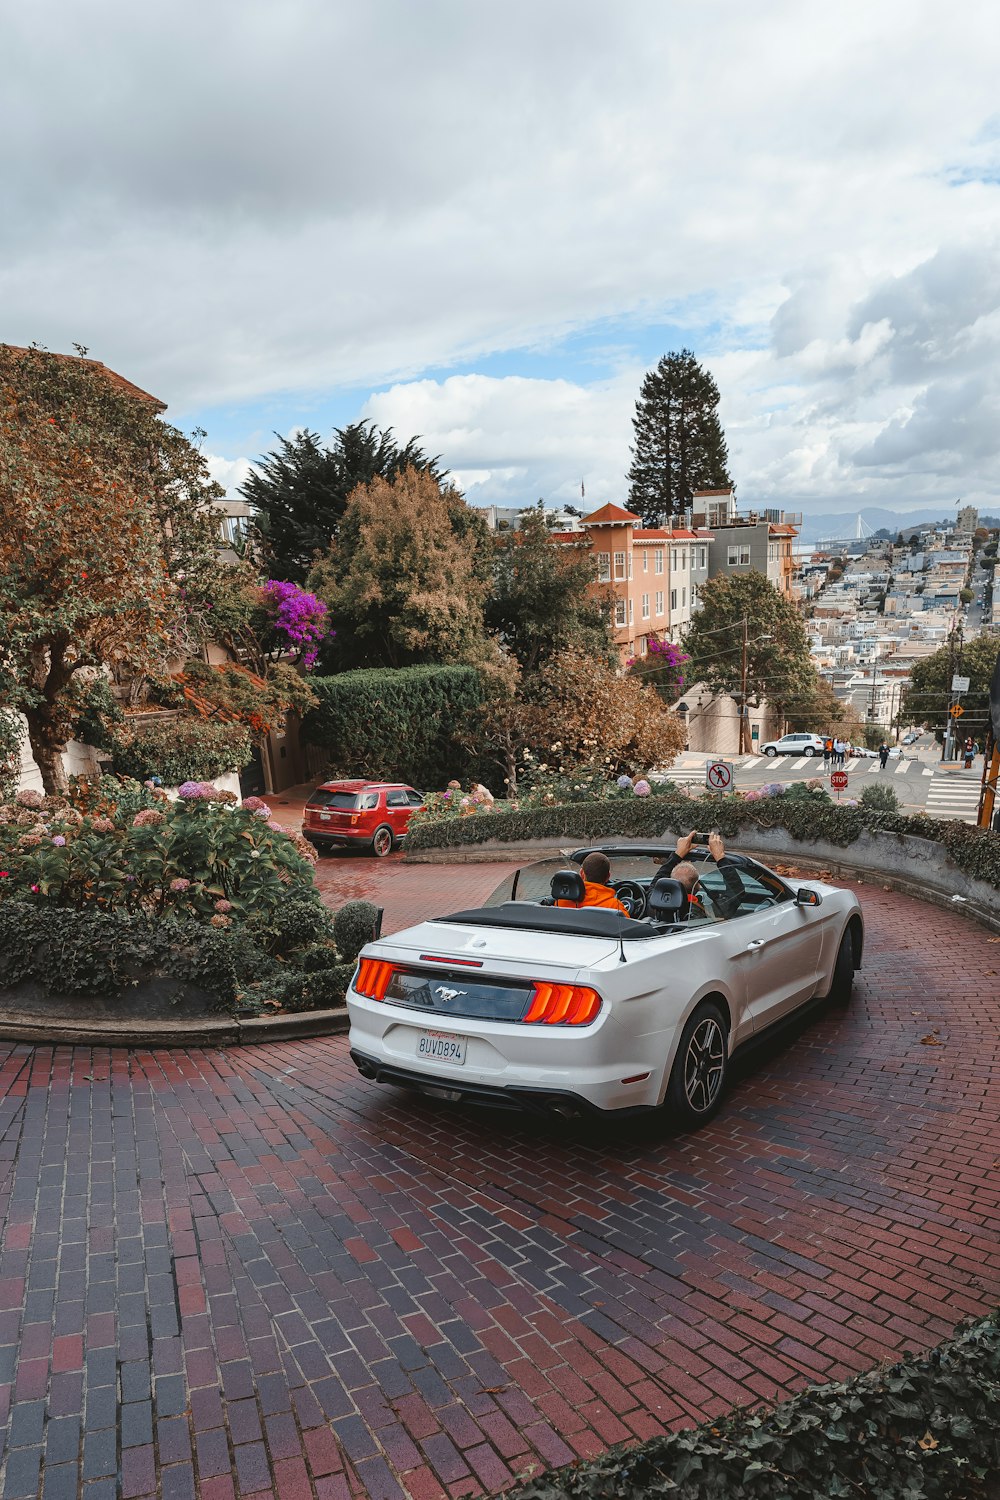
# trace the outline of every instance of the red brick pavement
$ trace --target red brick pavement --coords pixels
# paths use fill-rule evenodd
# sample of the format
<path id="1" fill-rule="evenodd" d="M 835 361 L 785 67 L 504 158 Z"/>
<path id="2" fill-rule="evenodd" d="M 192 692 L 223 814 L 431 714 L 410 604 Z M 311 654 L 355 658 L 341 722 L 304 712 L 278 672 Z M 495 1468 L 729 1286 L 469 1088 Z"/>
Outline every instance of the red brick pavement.
<path id="1" fill-rule="evenodd" d="M 346 1500 L 359 1495 L 429 1499 L 489 1492 L 532 1466 L 553 1464 L 855 1371 L 932 1342 L 1000 1300 L 1000 1088 L 997 1081 L 1000 947 L 960 917 L 866 886 L 869 954 L 850 1009 L 826 1012 L 738 1080 L 715 1123 L 688 1138 L 649 1128 L 585 1131 L 440 1106 L 362 1082 L 340 1037 L 224 1051 L 135 1052 L 0 1045 L 0 1422 L 9 1416 L 2 1496 L 168 1497 Z M 398 920 L 418 889 L 430 909 L 449 904 L 457 876 L 464 901 L 491 884 L 495 870 L 371 867 L 364 878 Z"/>

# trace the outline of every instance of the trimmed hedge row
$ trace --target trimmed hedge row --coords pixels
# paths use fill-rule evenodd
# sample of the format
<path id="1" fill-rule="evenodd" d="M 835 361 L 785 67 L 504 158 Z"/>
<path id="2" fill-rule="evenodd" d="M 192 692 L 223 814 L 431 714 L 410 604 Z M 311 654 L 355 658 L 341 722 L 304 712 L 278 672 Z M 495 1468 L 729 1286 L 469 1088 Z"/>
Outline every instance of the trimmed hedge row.
<path id="1" fill-rule="evenodd" d="M 303 739 L 328 753 L 333 770 L 342 775 L 370 775 L 407 781 L 419 787 L 444 785 L 450 777 L 464 775 L 473 760 L 463 742 L 471 730 L 484 698 L 480 674 L 474 667 L 422 665 L 400 669 L 362 669 L 310 680 L 310 686 L 321 702 L 303 718 Z"/>
<path id="2" fill-rule="evenodd" d="M 810 1388 L 764 1415 L 744 1411 L 626 1449 L 616 1449 L 596 1460 L 558 1469 L 505 1494 L 505 1500 L 644 1500 L 664 1496 L 674 1500 L 814 1500 L 818 1497 L 868 1497 L 872 1500 L 996 1500 L 1000 1486 L 1000 1313 L 958 1329 L 955 1336 L 922 1359 L 907 1355 L 902 1362 L 843 1383 Z"/>
<path id="3" fill-rule="evenodd" d="M 410 832 L 408 842 L 410 850 L 458 848 L 493 842 L 512 842 L 560 836 L 579 841 L 611 837 L 659 839 L 694 826 L 716 828 L 729 840 L 756 829 L 780 828 L 805 845 L 821 840 L 846 848 L 865 832 L 915 836 L 941 843 L 955 864 L 967 874 L 1000 889 L 1000 837 L 967 824 L 842 805 L 788 795 L 749 802 L 734 798 L 633 798 L 508 811 L 418 823 Z"/>

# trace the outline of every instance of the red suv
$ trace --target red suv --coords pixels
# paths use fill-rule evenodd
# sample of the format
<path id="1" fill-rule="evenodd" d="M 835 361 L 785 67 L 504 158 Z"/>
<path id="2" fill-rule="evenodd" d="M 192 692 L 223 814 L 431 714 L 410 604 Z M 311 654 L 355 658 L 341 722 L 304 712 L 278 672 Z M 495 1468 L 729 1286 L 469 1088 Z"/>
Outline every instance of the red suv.
<path id="1" fill-rule="evenodd" d="M 319 849 L 325 845 L 368 846 L 377 857 L 384 857 L 405 838 L 411 816 L 423 803 L 422 794 L 405 784 L 374 782 L 362 780 L 337 780 L 323 783 L 311 793 L 306 805 L 302 827 L 303 835 Z"/>

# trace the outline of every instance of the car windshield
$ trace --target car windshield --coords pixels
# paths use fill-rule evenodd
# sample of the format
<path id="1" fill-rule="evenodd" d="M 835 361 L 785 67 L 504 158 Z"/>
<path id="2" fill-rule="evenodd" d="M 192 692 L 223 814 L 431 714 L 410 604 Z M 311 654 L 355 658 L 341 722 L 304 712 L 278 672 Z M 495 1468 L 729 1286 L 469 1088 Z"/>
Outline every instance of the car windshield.
<path id="1" fill-rule="evenodd" d="M 314 807 L 328 807 L 343 810 L 356 810 L 360 804 L 360 799 L 357 794 L 320 788 L 313 792 L 310 796 L 308 805 Z"/>

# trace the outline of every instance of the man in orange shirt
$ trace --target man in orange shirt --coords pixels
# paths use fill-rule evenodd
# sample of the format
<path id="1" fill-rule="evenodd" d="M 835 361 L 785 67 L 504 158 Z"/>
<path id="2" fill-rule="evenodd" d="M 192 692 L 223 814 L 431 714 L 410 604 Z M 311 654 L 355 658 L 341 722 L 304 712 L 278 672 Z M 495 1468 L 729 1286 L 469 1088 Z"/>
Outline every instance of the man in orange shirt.
<path id="1" fill-rule="evenodd" d="M 556 904 L 561 907 L 596 907 L 617 910 L 628 917 L 628 911 L 617 898 L 613 889 L 608 883 L 610 879 L 610 862 L 606 855 L 598 851 L 593 851 L 585 857 L 580 866 L 580 872 L 584 880 L 585 890 L 583 900 L 579 903 L 561 899 Z"/>

